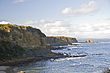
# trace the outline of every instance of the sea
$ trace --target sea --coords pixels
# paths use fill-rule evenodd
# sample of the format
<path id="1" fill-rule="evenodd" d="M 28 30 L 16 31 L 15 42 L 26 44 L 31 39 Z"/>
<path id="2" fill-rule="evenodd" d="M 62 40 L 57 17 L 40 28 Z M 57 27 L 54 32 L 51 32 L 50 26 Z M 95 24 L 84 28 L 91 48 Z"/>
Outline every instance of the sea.
<path id="1" fill-rule="evenodd" d="M 57 53 L 61 53 L 65 55 L 67 54 L 72 56 L 71 57 L 61 58 L 55 59 L 51 59 L 38 61 L 34 63 L 24 66 L 18 68 L 19 71 L 25 71 L 27 73 L 103 73 L 106 69 L 110 68 L 110 40 L 106 39 L 108 40 L 92 40 L 97 42 L 99 43 L 72 43 L 77 45 L 69 45 L 61 46 L 59 47 L 64 47 L 63 49 L 55 50 L 51 50 L 52 52 Z M 79 40 L 79 42 L 83 42 L 87 40 Z M 81 56 L 79 55 L 87 55 L 85 56 L 79 57 Z M 72 57 L 74 56 L 80 56 L 78 57 Z"/>

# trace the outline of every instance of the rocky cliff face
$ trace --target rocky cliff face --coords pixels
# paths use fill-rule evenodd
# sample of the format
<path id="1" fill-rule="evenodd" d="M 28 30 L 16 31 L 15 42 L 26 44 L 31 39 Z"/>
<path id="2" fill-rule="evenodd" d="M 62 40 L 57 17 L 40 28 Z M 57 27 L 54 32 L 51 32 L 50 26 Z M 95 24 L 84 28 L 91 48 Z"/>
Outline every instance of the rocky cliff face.
<path id="1" fill-rule="evenodd" d="M 27 58 L 33 58 L 44 57 L 48 57 L 57 56 L 57 55 L 51 52 L 50 49 L 52 47 L 46 45 L 65 45 L 70 44 L 78 41 L 74 38 L 68 37 L 62 37 L 64 36 L 58 37 L 45 37 L 47 36 L 38 29 L 34 28 L 33 28 L 29 26 L 21 26 L 9 24 L 0 24 L 0 63 L 4 62 L 5 61 L 7 62 L 9 60 L 14 60 L 14 59 L 16 60 L 23 59 L 23 60 Z"/>
<path id="2" fill-rule="evenodd" d="M 27 48 L 45 48 L 46 46 L 46 35 L 42 33 L 39 29 L 33 28 L 29 26 L 22 26 L 7 24 L 0 24 L 0 40 L 4 40 L 9 41 L 22 47 Z"/>
<path id="3" fill-rule="evenodd" d="M 77 42 L 76 38 L 69 37 L 59 36 L 47 36 L 47 44 L 50 45 L 54 45 L 52 46 L 59 45 L 66 45 L 70 44 L 75 43 Z"/>
<path id="4" fill-rule="evenodd" d="M 47 44 L 46 39 L 46 35 L 39 30 L 40 29 L 33 28 L 29 26 L 21 26 L 9 24 L 0 24 L 0 61 L 4 61 L 18 59 L 23 59 L 31 57 L 47 56 L 50 52 L 50 50 L 46 48 L 47 45 L 46 42 Z"/>

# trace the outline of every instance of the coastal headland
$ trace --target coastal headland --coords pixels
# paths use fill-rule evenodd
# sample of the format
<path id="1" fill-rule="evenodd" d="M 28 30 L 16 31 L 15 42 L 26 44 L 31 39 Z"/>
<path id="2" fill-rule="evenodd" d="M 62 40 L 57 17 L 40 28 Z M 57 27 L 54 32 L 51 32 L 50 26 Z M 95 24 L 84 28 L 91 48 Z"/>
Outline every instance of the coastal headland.
<path id="1" fill-rule="evenodd" d="M 54 53 L 51 52 L 51 48 L 52 46 L 65 45 L 75 43 L 77 42 L 76 38 L 60 36 L 47 36 L 39 30 L 39 29 L 28 26 L 19 26 L 15 24 L 0 24 L 0 65 L 12 65 L 23 64 L 24 62 L 28 62 L 36 60 L 46 59 L 51 58 L 65 57 L 67 57 L 62 54 L 58 54 Z"/>

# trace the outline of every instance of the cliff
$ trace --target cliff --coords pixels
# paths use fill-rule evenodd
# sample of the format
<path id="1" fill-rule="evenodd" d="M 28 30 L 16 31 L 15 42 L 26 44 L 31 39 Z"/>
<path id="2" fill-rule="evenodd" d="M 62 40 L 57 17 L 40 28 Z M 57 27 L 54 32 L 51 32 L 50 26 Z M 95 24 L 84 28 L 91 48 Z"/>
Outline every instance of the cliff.
<path id="1" fill-rule="evenodd" d="M 78 42 L 76 39 L 76 38 L 69 37 L 59 36 L 47 36 L 47 44 L 53 46 L 62 45 L 66 45 Z"/>
<path id="2" fill-rule="evenodd" d="M 46 47 L 46 35 L 42 33 L 39 29 L 33 28 L 29 26 L 22 26 L 7 24 L 0 24 L 0 33 L 1 31 L 0 36 L 0 40 L 6 40 L 18 45 L 24 48 L 41 48 L 39 47 L 43 48 L 41 47 Z"/>
<path id="3" fill-rule="evenodd" d="M 29 26 L 21 26 L 10 24 L 0 24 L 0 61 L 4 61 L 11 60 L 19 58 L 19 59 L 22 58 L 27 58 L 31 57 L 44 56 L 48 55 L 49 52 L 50 54 L 50 50 L 48 49 L 46 49 L 46 35 L 39 30 L 40 29 L 33 28 Z"/>
<path id="4" fill-rule="evenodd" d="M 45 37 L 47 36 L 38 29 L 34 28 L 33 28 L 29 26 L 21 26 L 10 24 L 0 24 L 0 65 L 9 64 L 7 63 L 16 64 L 17 61 L 18 63 L 22 61 L 32 60 L 38 58 L 36 59 L 41 58 L 47 58 L 56 57 L 54 58 L 59 57 L 65 57 L 64 55 L 60 54 L 56 54 L 51 52 L 50 50 L 51 46 L 56 45 L 64 45 L 71 44 L 75 42 L 76 42 L 78 41 L 74 38 L 61 36 L 57 36 L 51 37 L 52 36 Z M 48 45 L 50 46 L 47 46 Z"/>

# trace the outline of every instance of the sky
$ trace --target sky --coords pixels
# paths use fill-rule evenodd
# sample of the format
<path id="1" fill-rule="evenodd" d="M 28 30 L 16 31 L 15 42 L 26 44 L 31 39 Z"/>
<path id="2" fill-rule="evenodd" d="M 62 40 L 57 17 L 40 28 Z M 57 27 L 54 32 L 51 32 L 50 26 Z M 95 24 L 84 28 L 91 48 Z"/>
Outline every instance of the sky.
<path id="1" fill-rule="evenodd" d="M 0 21 L 4 21 L 19 25 L 31 26 L 35 28 L 38 28 L 44 33 L 48 36 L 65 36 L 74 37 L 80 39 L 110 39 L 110 0 L 0 0 Z"/>

